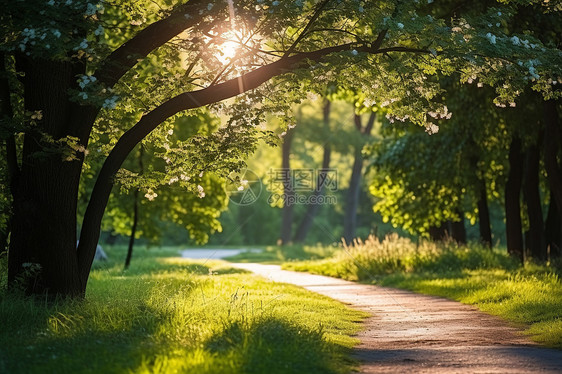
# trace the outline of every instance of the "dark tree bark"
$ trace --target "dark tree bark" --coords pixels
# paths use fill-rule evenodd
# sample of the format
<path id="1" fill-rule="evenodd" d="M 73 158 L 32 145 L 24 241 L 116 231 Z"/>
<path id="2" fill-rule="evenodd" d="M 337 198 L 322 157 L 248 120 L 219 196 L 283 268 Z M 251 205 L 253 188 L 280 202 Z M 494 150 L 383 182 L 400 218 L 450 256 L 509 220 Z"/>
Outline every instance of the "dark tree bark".
<path id="1" fill-rule="evenodd" d="M 27 278 L 23 283 L 28 293 L 46 293 L 50 295 L 60 295 L 77 296 L 81 295 L 85 285 L 81 282 L 76 252 L 76 210 L 79 182 L 83 158 L 78 154 L 78 159 L 65 161 L 62 154 L 58 152 L 45 152 L 52 146 L 44 141 L 44 134 L 56 139 L 72 136 L 82 139 L 88 138 L 91 127 L 83 126 L 83 121 L 76 120 L 82 117 L 83 108 L 68 100 L 68 90 L 75 85 L 75 76 L 84 72 L 84 65 L 66 62 L 40 61 L 21 58 L 21 63 L 24 69 L 25 108 L 29 111 L 42 111 L 43 117 L 40 123 L 41 134 L 38 129 L 27 133 L 24 140 L 21 171 L 14 185 L 12 231 L 9 255 L 9 282 L 13 283 L 17 279 Z M 33 274 L 29 274 L 29 269 L 34 269 Z"/>
<path id="2" fill-rule="evenodd" d="M 315 188 L 312 194 L 313 200 L 316 203 L 308 205 L 304 216 L 298 228 L 293 241 L 299 243 L 304 242 L 308 233 L 317 214 L 321 204 L 318 203 L 318 198 L 324 194 L 324 187 L 329 171 L 331 156 L 331 146 L 327 141 L 323 146 L 323 157 L 322 166 L 319 172 Z M 331 108 L 331 102 L 326 99 L 323 108 L 323 116 L 324 130 L 329 132 L 329 119 Z"/>
<path id="3" fill-rule="evenodd" d="M 562 171 L 559 166 L 557 158 L 559 153 L 561 137 L 559 126 L 558 110 L 557 106 L 558 102 L 554 100 L 548 100 L 543 103 L 543 118 L 545 126 L 544 143 L 544 159 L 545 167 L 550 188 L 550 193 L 551 203 L 549 209 L 547 221 L 548 239 L 548 243 L 551 257 L 557 257 L 561 255 L 562 242 L 560 240 L 560 236 L 561 230 L 560 226 L 562 210 Z"/>
<path id="4" fill-rule="evenodd" d="M 129 268 L 131 262 L 134 245 L 138 221 L 138 200 L 139 190 L 135 189 L 133 193 L 133 220 L 129 240 L 127 253 L 124 266 L 125 270 Z"/>
<path id="5" fill-rule="evenodd" d="M 355 149 L 354 156 L 354 163 L 353 163 L 344 215 L 344 241 L 349 245 L 352 243 L 356 235 L 357 221 L 357 211 L 358 209 L 364 160 L 362 154 L 362 145 Z M 360 115 L 355 114 L 354 119 L 356 129 L 365 137 L 369 136 L 372 130 L 376 117 L 376 113 L 372 112 L 364 128 L 362 124 Z"/>
<path id="6" fill-rule="evenodd" d="M 283 140 L 282 149 L 282 165 L 281 176 L 283 180 L 283 198 L 282 217 L 280 237 L 279 241 L 280 245 L 286 245 L 291 242 L 293 218 L 294 204 L 293 200 L 295 196 L 294 185 L 290 163 L 290 157 L 292 141 L 294 136 L 294 129 L 288 129 Z"/>
<path id="7" fill-rule="evenodd" d="M 549 206 L 546 220 L 545 225 L 545 234 L 547 249 L 547 253 L 551 260 L 552 259 L 560 257 L 562 252 L 561 250 L 562 246 L 562 221 L 558 210 L 551 190 L 550 195 L 550 202 Z"/>
<path id="8" fill-rule="evenodd" d="M 15 185 L 19 176 L 20 170 L 17 160 L 16 142 L 12 134 L 5 139 L 5 156 L 7 171 L 7 182 L 9 186 L 9 190 L 12 196 L 15 194 Z M 10 86 L 8 81 L 5 57 L 4 53 L 0 53 L 0 119 L 5 120 L 10 120 L 13 116 L 13 112 L 10 95 Z M 0 232 L 0 252 L 4 252 L 7 248 L 8 244 L 8 239 L 11 231 L 12 217 L 12 211 L 6 211 L 5 214 L 9 216 L 4 230 Z"/>
<path id="9" fill-rule="evenodd" d="M 137 228 L 138 222 L 139 189 L 137 188 L 133 193 L 133 220 L 129 240 L 128 249 L 125 261 L 124 268 L 125 270 L 129 268 L 132 256 Z M 143 157 L 143 149 L 141 144 L 139 151 L 138 161 L 139 165 L 139 170 L 141 176 L 144 172 Z"/>
<path id="10" fill-rule="evenodd" d="M 432 227 L 429 229 L 429 233 L 431 240 L 436 241 L 441 241 L 445 240 L 448 236 L 448 222 L 443 222 L 440 226 L 436 226 Z"/>
<path id="11" fill-rule="evenodd" d="M 528 242 L 527 247 L 532 257 L 537 260 L 541 261 L 545 261 L 547 256 L 544 233 L 544 226 L 540 194 L 539 179 L 539 170 L 540 152 L 538 146 L 534 145 L 527 150 L 525 154 L 525 179 L 523 185 L 523 194 L 526 202 L 528 215 L 530 226 L 527 236 Z"/>
<path id="12" fill-rule="evenodd" d="M 490 248 L 492 247 L 492 236 L 490 219 L 488 203 L 487 198 L 487 194 L 486 185 L 484 180 L 479 180 L 480 186 L 480 195 L 477 203 L 478 211 L 479 229 L 480 237 L 480 241 L 485 245 Z"/>
<path id="13" fill-rule="evenodd" d="M 517 258 L 522 262 L 524 261 L 524 247 L 522 233 L 522 228 L 520 210 L 520 197 L 523 173 L 523 162 L 521 152 L 521 142 L 518 137 L 514 137 L 511 143 L 509 153 L 509 172 L 508 179 L 505 186 L 505 201 L 506 229 L 507 249 L 509 254 Z"/>
<path id="14" fill-rule="evenodd" d="M 458 243 L 461 244 L 465 244 L 467 243 L 466 234 L 466 229 L 464 223 L 464 219 L 462 213 L 458 214 L 461 218 L 461 220 L 460 221 L 450 222 L 450 230 L 452 238 Z"/>

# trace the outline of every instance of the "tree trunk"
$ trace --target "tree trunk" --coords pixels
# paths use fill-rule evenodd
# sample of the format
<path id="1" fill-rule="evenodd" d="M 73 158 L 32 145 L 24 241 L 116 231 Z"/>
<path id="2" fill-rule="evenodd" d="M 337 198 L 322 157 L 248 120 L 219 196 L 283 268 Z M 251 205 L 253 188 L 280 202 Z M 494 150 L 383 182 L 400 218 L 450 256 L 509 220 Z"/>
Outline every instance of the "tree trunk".
<path id="1" fill-rule="evenodd" d="M 444 222 L 439 226 L 435 226 L 430 228 L 429 231 L 430 238 L 434 241 L 442 241 L 447 238 L 448 234 L 447 225 L 448 227 L 448 222 Z"/>
<path id="2" fill-rule="evenodd" d="M 558 164 L 557 159 L 560 143 L 560 133 L 558 119 L 557 102 L 554 100 L 548 100 L 543 103 L 545 128 L 545 152 L 544 159 L 549 183 L 558 207 L 562 206 L 562 172 Z"/>
<path id="3" fill-rule="evenodd" d="M 479 180 L 480 186 L 480 195 L 479 199 L 477 203 L 478 211 L 479 230 L 480 236 L 480 241 L 485 245 L 490 248 L 492 247 L 492 238 L 490 218 L 488 205 L 487 198 L 487 194 L 486 185 L 484 180 Z"/>
<path id="4" fill-rule="evenodd" d="M 282 164 L 281 177 L 283 181 L 283 197 L 282 220 L 279 244 L 282 245 L 286 245 L 291 242 L 293 218 L 294 202 L 295 194 L 291 168 L 290 163 L 290 158 L 291 146 L 294 134 L 294 129 L 288 129 L 284 138 L 282 146 Z"/>
<path id="5" fill-rule="evenodd" d="M 129 239 L 127 255 L 125 261 L 124 268 L 125 270 L 129 268 L 132 256 L 135 238 L 138 220 L 138 200 L 139 190 L 135 189 L 134 193 L 133 212 L 133 219 L 131 231 Z"/>
<path id="6" fill-rule="evenodd" d="M 307 207 L 305 214 L 298 228 L 294 238 L 294 241 L 301 244 L 306 238 L 320 207 L 318 202 L 318 198 L 323 195 L 324 189 L 324 185 L 327 179 L 328 175 L 331 157 L 331 149 L 330 144 L 326 142 L 323 147 L 323 154 L 322 167 L 318 174 L 316 186 L 312 194 L 313 199 Z M 329 100 L 325 100 L 323 110 L 323 117 L 324 129 L 327 133 L 329 130 L 329 119 L 331 108 L 331 103 Z"/>
<path id="7" fill-rule="evenodd" d="M 10 94 L 10 90 L 7 73 L 6 63 L 4 53 L 0 53 L 0 119 L 10 120 L 13 116 Z M 14 137 L 11 135 L 5 139 L 5 155 L 7 174 L 5 181 L 9 184 L 12 196 L 14 192 L 14 186 L 19 174 L 19 167 L 17 163 L 16 147 Z M 3 230 L 0 231 L 0 254 L 7 250 L 9 236 L 11 229 L 11 223 L 12 215 L 8 209 L 2 213 L 8 215 L 6 225 Z"/>
<path id="8" fill-rule="evenodd" d="M 558 116 L 557 101 L 553 100 L 548 100 L 543 103 L 543 117 L 545 125 L 544 144 L 544 162 L 550 189 L 551 204 L 550 205 L 547 220 L 548 242 L 551 258 L 559 257 L 562 253 L 561 230 L 562 196 L 562 173 L 557 159 L 559 152 L 561 138 L 560 133 Z"/>
<path id="9" fill-rule="evenodd" d="M 139 194 L 139 190 L 140 189 L 136 188 L 133 194 L 133 219 L 129 241 L 127 254 L 124 266 L 125 270 L 129 268 L 132 256 L 136 233 L 138 221 L 138 216 Z M 141 176 L 144 172 L 143 155 L 143 148 L 141 143 L 139 150 L 138 160 L 139 166 L 139 173 Z"/>
<path id="10" fill-rule="evenodd" d="M 361 150 L 356 150 L 354 157 L 354 162 L 352 168 L 352 173 L 350 179 L 349 189 L 347 195 L 347 202 L 345 207 L 344 220 L 344 240 L 346 244 L 350 245 L 353 241 L 356 235 L 357 219 L 357 211 L 359 204 L 362 171 L 363 167 L 363 159 L 361 154 Z"/>
<path id="11" fill-rule="evenodd" d="M 526 202 L 528 215 L 530 226 L 527 237 L 528 239 L 528 248 L 532 257 L 536 260 L 545 261 L 547 256 L 545 243 L 544 230 L 544 225 L 542 211 L 542 207 L 539 189 L 539 168 L 540 152 L 538 146 L 534 145 L 527 150 L 525 154 L 525 180 L 523 184 L 523 194 Z"/>
<path id="12" fill-rule="evenodd" d="M 467 243 L 466 236 L 466 228 L 465 228 L 463 215 L 462 214 L 460 215 L 461 219 L 462 220 L 454 222 L 450 222 L 450 230 L 452 238 L 458 243 L 461 244 L 465 244 Z"/>
<path id="13" fill-rule="evenodd" d="M 550 197 L 550 202 L 545 225 L 545 234 L 547 249 L 550 259 L 552 259 L 560 257 L 562 252 L 561 250 L 562 246 L 562 221 L 558 210 L 551 190 Z"/>
<path id="14" fill-rule="evenodd" d="M 294 239 L 295 242 L 300 243 L 304 242 L 321 205 L 318 201 L 320 197 L 324 195 L 324 186 L 327 180 L 329 171 L 329 166 L 331 158 L 331 148 L 329 144 L 324 145 L 322 168 L 319 172 L 316 186 L 312 194 L 311 202 L 308 204 L 306 212 L 296 233 Z"/>
<path id="15" fill-rule="evenodd" d="M 518 258 L 522 263 L 524 260 L 524 248 L 522 234 L 522 228 L 520 210 L 520 196 L 522 181 L 522 169 L 521 142 L 518 137 L 514 137 L 511 143 L 509 153 L 509 172 L 508 179 L 505 186 L 505 201 L 506 229 L 507 249 L 509 254 Z"/>
<path id="16" fill-rule="evenodd" d="M 354 155 L 354 163 L 353 163 L 344 215 L 344 241 L 349 245 L 352 243 L 356 235 L 357 221 L 357 210 L 358 210 L 364 159 L 363 161 L 362 151 L 363 145 L 361 144 L 360 146 L 356 147 Z M 361 117 L 355 113 L 354 117 L 356 129 L 365 137 L 369 136 L 372 130 L 376 117 L 376 113 L 372 112 L 364 129 L 361 123 Z"/>
<path id="17" fill-rule="evenodd" d="M 8 281 L 13 287 L 17 283 L 30 294 L 47 294 L 53 296 L 79 296 L 84 294 L 85 284 L 80 280 L 76 248 L 76 210 L 79 182 L 84 154 L 77 153 L 75 159 L 69 161 L 62 151 L 70 151 L 64 144 L 57 147 L 44 136 L 57 140 L 69 136 L 78 138 L 81 144 L 85 146 L 95 117 L 95 109 L 80 106 L 68 100 L 68 90 L 76 86 L 76 75 L 84 72 L 84 67 L 80 64 L 65 62 L 41 61 L 20 58 L 18 66 L 22 67 L 25 74 L 23 79 L 25 108 L 30 112 L 41 111 L 43 117 L 36 126 L 25 134 L 21 170 L 17 179 L 14 183 L 12 232 L 10 241 Z"/>

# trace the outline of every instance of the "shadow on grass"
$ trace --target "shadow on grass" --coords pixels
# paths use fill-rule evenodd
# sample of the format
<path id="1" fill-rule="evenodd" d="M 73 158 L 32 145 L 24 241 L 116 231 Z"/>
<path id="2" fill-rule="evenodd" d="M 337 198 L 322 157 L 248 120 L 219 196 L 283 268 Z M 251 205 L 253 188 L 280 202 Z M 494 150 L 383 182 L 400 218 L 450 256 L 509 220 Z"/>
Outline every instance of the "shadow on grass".
<path id="1" fill-rule="evenodd" d="M 144 357 L 156 354 L 168 348 L 151 338 L 166 316 L 159 311 L 145 304 L 138 304 L 131 307 L 136 310 L 136 314 L 129 310 L 128 320 L 97 323 L 88 321 L 87 319 L 105 318 L 103 315 L 89 315 L 65 313 L 52 310 L 43 317 L 41 321 L 36 321 L 33 334 L 9 336 L 2 334 L 0 341 L 3 348 L 0 352 L 0 372 L 17 374 L 68 373 L 126 373 L 141 364 Z M 113 311 L 108 313 L 108 318 L 115 318 Z"/>
<path id="2" fill-rule="evenodd" d="M 233 363 L 239 373 L 322 373 L 329 374 L 338 372 L 328 364 L 331 360 L 330 356 L 334 350 L 323 338 L 322 329 L 310 330 L 279 319 L 271 318 L 265 318 L 257 323 L 249 324 L 242 322 L 236 322 L 231 325 L 220 334 L 214 336 L 206 342 L 206 348 L 212 352 L 224 356 L 238 357 L 240 361 Z"/>

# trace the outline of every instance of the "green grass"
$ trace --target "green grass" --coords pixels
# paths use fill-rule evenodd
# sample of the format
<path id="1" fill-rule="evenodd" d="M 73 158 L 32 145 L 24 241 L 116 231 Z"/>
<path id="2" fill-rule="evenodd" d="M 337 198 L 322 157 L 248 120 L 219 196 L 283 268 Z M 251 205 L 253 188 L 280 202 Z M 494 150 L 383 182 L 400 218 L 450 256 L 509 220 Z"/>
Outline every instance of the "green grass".
<path id="1" fill-rule="evenodd" d="M 484 311 L 501 317 L 524 327 L 526 332 L 533 340 L 551 347 L 562 348 L 562 283 L 559 278 L 560 268 L 555 266 L 537 265 L 531 263 L 521 266 L 503 251 L 497 249 L 491 250 L 477 245 L 459 246 L 453 243 L 436 244 L 424 241 L 418 245 L 407 239 L 392 236 L 381 241 L 371 238 L 352 247 L 347 247 L 335 252 L 332 257 L 316 261 L 306 261 L 286 263 L 282 267 L 289 270 L 304 271 L 337 277 L 356 281 L 406 289 L 421 293 L 441 296 L 477 306 Z"/>
<path id="2" fill-rule="evenodd" d="M 137 249 L 130 269 L 123 272 L 121 261 L 124 256 L 124 248 L 106 250 L 113 262 L 96 265 L 92 273 L 85 300 L 46 305 L 38 301 L 7 293 L 0 295 L 0 372 L 5 373 L 309 373 L 347 373 L 356 364 L 348 358 L 349 348 L 358 342 L 350 336 L 357 331 L 364 315 L 332 300 L 293 286 L 272 283 L 230 267 L 227 263 L 218 261 L 195 262 L 177 258 L 177 250 L 151 250 Z"/>

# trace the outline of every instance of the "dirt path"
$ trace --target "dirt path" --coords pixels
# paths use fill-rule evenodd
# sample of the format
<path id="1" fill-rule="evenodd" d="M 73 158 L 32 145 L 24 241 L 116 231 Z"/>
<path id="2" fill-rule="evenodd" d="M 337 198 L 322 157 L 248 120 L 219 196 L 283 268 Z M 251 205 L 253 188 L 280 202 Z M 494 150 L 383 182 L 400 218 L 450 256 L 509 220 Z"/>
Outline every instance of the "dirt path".
<path id="1" fill-rule="evenodd" d="M 279 266 L 255 264 L 233 264 L 234 266 L 246 269 L 277 282 L 291 283 L 330 297 L 372 314 L 364 323 L 364 330 L 358 336 L 362 343 L 356 348 L 355 355 L 362 363 L 360 373 L 399 373 L 403 372 L 420 373 L 562 373 L 562 351 L 542 348 L 521 335 L 520 331 L 495 317 L 479 312 L 476 308 L 441 298 L 421 295 L 405 291 L 355 283 L 333 278 L 281 270 Z"/>

